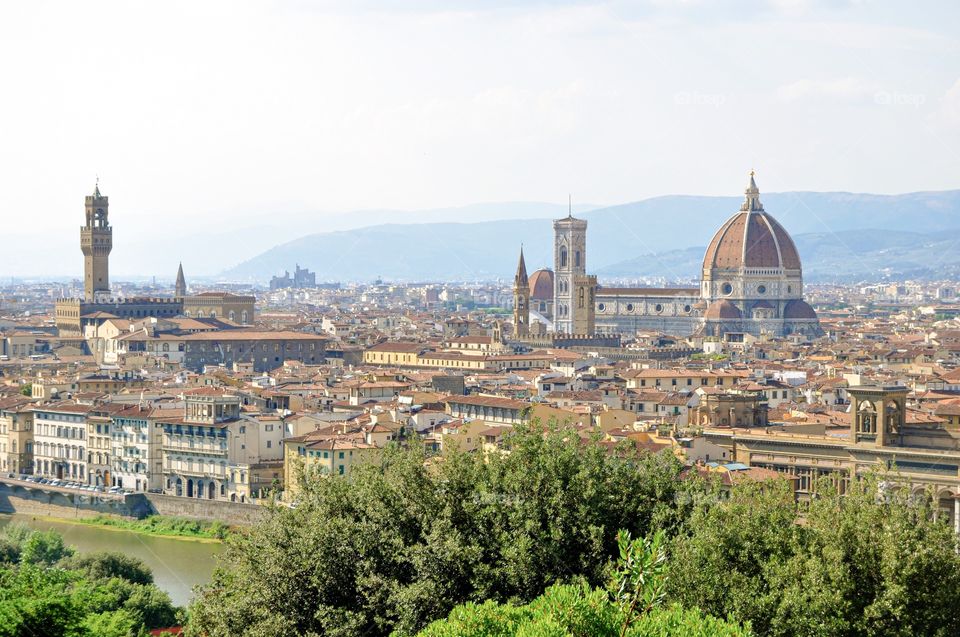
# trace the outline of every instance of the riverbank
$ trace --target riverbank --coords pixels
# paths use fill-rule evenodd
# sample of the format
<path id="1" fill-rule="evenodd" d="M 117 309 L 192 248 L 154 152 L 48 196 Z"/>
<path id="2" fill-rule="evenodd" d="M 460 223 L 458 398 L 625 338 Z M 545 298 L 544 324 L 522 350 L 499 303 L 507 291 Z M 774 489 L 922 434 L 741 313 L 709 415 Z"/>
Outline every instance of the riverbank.
<path id="1" fill-rule="evenodd" d="M 80 554 L 94 554 L 106 551 L 122 553 L 144 561 L 154 574 L 155 583 L 163 590 L 170 594 L 176 606 L 186 606 L 192 601 L 194 588 L 208 583 L 216 564 L 216 556 L 223 551 L 225 544 L 221 541 L 202 538 L 183 538 L 172 536 L 154 536 L 113 527 L 77 523 L 77 519 L 65 520 L 61 518 L 19 514 L 15 515 L 0 514 L 0 530 L 9 523 L 20 523 L 39 531 L 55 531 L 62 536 L 66 544 L 77 549 Z"/>
<path id="2" fill-rule="evenodd" d="M 95 526 L 111 530 L 117 530 L 152 536 L 191 541 L 219 543 L 226 539 L 232 531 L 228 526 L 218 521 L 206 522 L 171 516 L 153 515 L 137 520 L 99 515 L 93 517 L 71 520 L 59 520 L 85 526 Z"/>

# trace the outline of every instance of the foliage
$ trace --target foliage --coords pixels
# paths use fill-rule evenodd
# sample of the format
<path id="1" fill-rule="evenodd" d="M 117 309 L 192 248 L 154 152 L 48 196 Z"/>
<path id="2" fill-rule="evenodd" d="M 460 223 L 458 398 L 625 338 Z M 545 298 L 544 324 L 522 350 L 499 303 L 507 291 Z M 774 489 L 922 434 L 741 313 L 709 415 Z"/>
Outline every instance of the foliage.
<path id="1" fill-rule="evenodd" d="M 64 544 L 62 536 L 52 531 L 36 531 L 30 534 L 20 546 L 20 559 L 22 563 L 45 566 L 50 566 L 62 559 L 73 555 L 74 550 Z"/>
<path id="2" fill-rule="evenodd" d="M 630 625 L 637 617 L 645 614 L 663 602 L 666 594 L 666 538 L 663 530 L 658 530 L 649 538 L 631 539 L 629 532 L 623 531 L 618 533 L 619 560 L 614 570 L 610 588 L 611 595 L 623 618 L 623 623 L 620 635 L 625 635 Z"/>
<path id="3" fill-rule="evenodd" d="M 178 610 L 167 595 L 152 584 L 152 575 L 140 561 L 118 554 L 104 553 L 77 557 L 56 532 L 34 531 L 22 525 L 11 524 L 3 529 L 0 540 L 19 556 L 19 560 L 0 564 L 0 637 L 68 636 L 73 637 L 125 637 L 139 634 L 145 629 L 170 626 L 178 623 Z"/>
<path id="4" fill-rule="evenodd" d="M 482 604 L 469 603 L 455 608 L 448 618 L 432 623 L 418 637 L 714 637 L 750 637 L 750 630 L 679 606 L 656 608 L 632 621 L 627 621 L 620 607 L 611 602 L 606 592 L 581 585 L 553 585 L 540 597 L 525 606 L 502 605 L 489 601 Z"/>
<path id="5" fill-rule="evenodd" d="M 230 532 L 228 526 L 219 521 L 207 522 L 171 516 L 151 515 L 139 520 L 133 520 L 112 516 L 99 515 L 89 518 L 80 519 L 80 523 L 117 528 L 145 534 L 163 536 L 200 538 L 224 540 Z"/>
<path id="6" fill-rule="evenodd" d="M 103 552 L 77 555 L 60 560 L 58 566 L 63 569 L 77 571 L 83 574 L 86 578 L 94 581 L 116 577 L 137 584 L 153 584 L 153 575 L 149 568 L 142 560 L 119 553 Z"/>
<path id="7" fill-rule="evenodd" d="M 20 387 L 20 393 L 25 396 L 30 398 L 32 395 L 32 383 L 26 383 Z"/>
<path id="8" fill-rule="evenodd" d="M 532 601 L 553 583 L 581 578 L 590 586 L 605 584 L 607 563 L 615 557 L 617 529 L 645 536 L 652 528 L 677 529 L 687 513 L 678 492 L 689 484 L 678 479 L 680 466 L 670 454 L 652 455 L 627 446 L 613 453 L 596 439 L 581 441 L 576 430 L 536 424 L 517 428 L 505 441 L 507 454 L 484 455 L 454 452 L 425 464 L 422 450 L 386 449 L 378 465 L 361 465 L 346 477 L 311 478 L 303 483 L 296 509 L 275 508 L 269 518 L 243 535 L 231 536 L 210 584 L 200 592 L 191 608 L 190 635 L 286 634 L 362 635 L 412 634 L 464 602 Z"/>
<path id="9" fill-rule="evenodd" d="M 960 619 L 954 610 L 960 605 L 960 558 L 957 554 L 957 540 L 950 526 L 935 518 L 928 499 L 910 499 L 905 492 L 884 491 L 875 476 L 853 483 L 843 496 L 828 481 L 817 484 L 817 496 L 803 512 L 802 523 L 796 525 L 796 510 L 790 489 L 743 485 L 734 491 L 729 501 L 699 506 L 692 515 L 687 533 L 677 539 L 673 547 L 668 587 L 673 599 L 713 614 L 750 622 L 760 635 L 852 636 L 857 635 L 960 635 Z"/>

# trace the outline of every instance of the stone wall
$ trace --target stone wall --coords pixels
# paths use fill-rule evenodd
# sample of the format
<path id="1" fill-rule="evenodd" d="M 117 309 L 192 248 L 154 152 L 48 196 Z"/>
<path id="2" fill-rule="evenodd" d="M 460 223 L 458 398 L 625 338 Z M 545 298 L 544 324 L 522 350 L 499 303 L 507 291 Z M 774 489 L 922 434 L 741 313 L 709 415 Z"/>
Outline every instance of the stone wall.
<path id="1" fill-rule="evenodd" d="M 169 516 L 183 517 L 208 521 L 220 521 L 229 525 L 240 525 L 249 526 L 265 518 L 268 513 L 267 509 L 261 505 L 205 500 L 149 493 L 129 497 L 138 497 L 143 498 L 153 513 Z"/>
<path id="2" fill-rule="evenodd" d="M 0 512 L 68 519 L 78 519 L 95 517 L 99 515 L 111 515 L 129 518 L 138 518 L 146 516 L 149 512 L 142 508 L 142 504 L 128 499 L 111 499 L 98 497 L 94 494 L 47 492 L 37 489 L 28 489 L 0 481 Z"/>
<path id="3" fill-rule="evenodd" d="M 109 515 L 133 519 L 140 519 L 152 514 L 181 517 L 207 521 L 220 521 L 229 525 L 249 526 L 266 517 L 268 510 L 261 505 L 195 499 L 150 493 L 130 494 L 120 498 L 99 496 L 88 492 L 67 493 L 60 490 L 26 487 L 18 483 L 0 480 L 0 513 L 12 513 L 68 519 L 78 519 Z"/>

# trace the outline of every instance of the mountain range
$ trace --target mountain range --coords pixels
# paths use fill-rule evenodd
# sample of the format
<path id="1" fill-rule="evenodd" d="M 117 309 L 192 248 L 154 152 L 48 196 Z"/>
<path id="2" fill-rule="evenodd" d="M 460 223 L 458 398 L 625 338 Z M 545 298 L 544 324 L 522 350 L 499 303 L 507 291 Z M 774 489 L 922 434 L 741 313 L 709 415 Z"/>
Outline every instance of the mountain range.
<path id="1" fill-rule="evenodd" d="M 530 270 L 552 264 L 552 220 L 541 215 L 550 208 L 541 207 L 535 217 L 518 208 L 517 218 L 470 223 L 468 213 L 457 216 L 462 222 L 382 223 L 354 229 L 312 233 L 280 244 L 222 272 L 221 279 L 235 281 L 264 281 L 297 265 L 316 271 L 318 281 L 368 281 L 381 277 L 393 281 L 473 281 L 512 278 L 521 244 Z M 806 280 L 875 280 L 888 277 L 945 278 L 960 272 L 960 190 L 886 195 L 827 192 L 790 192 L 761 194 L 766 209 L 790 232 L 800 250 Z M 587 268 L 603 281 L 626 280 L 652 282 L 686 281 L 697 279 L 705 245 L 724 221 L 739 208 L 741 198 L 674 195 L 576 213 L 589 222 Z"/>

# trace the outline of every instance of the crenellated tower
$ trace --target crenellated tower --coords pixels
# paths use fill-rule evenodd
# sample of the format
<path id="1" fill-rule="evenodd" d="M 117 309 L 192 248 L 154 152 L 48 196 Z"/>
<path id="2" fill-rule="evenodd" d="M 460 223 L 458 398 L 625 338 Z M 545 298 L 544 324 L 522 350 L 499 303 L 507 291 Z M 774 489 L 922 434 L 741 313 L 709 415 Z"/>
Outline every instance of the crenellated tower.
<path id="1" fill-rule="evenodd" d="M 86 224 L 81 228 L 81 250 L 84 256 L 84 296 L 86 301 L 91 302 L 99 296 L 109 295 L 110 290 L 109 279 L 109 255 L 112 249 L 112 228 L 109 224 L 108 215 L 108 197 L 101 195 L 98 183 L 93 194 L 85 197 Z"/>

